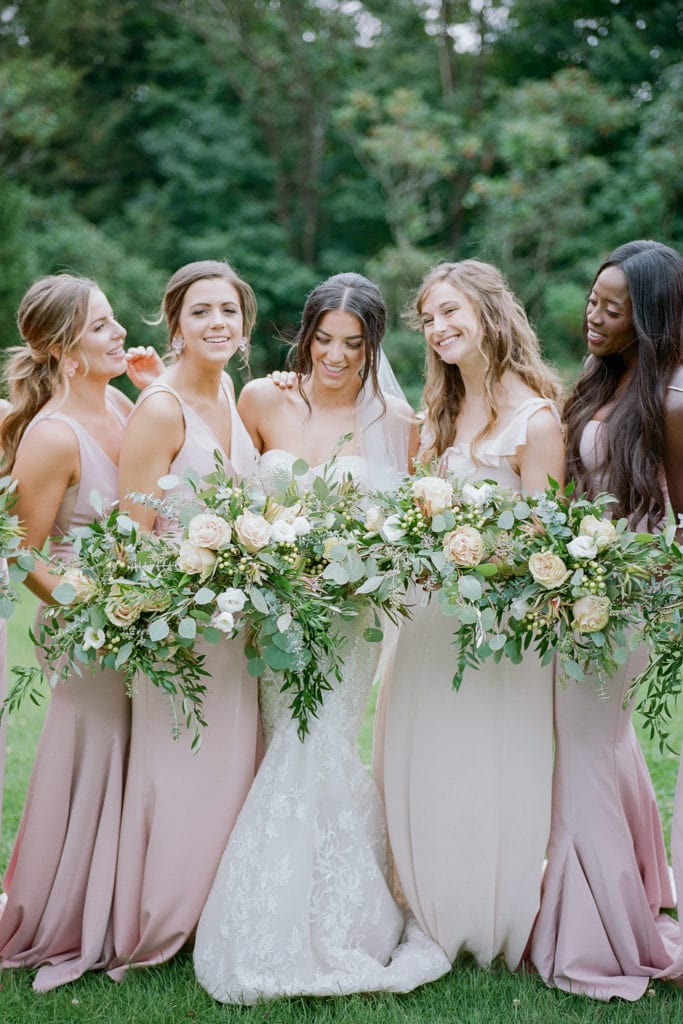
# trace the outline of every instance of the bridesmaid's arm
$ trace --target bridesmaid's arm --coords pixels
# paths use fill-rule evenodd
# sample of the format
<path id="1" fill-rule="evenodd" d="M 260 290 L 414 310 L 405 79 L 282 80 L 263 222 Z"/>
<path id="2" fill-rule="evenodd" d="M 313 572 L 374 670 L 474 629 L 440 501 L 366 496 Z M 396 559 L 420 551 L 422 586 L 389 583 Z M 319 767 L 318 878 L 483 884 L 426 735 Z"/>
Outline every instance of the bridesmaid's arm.
<path id="1" fill-rule="evenodd" d="M 120 508 L 134 519 L 143 530 L 151 530 L 157 513 L 149 506 L 135 502 L 127 496 L 134 492 L 161 496 L 162 492 L 156 481 L 169 472 L 172 463 L 184 441 L 184 423 L 180 405 L 172 395 L 160 392 L 148 396 L 132 413 L 127 422 L 123 438 L 119 466 Z"/>
<path id="2" fill-rule="evenodd" d="M 542 408 L 531 416 L 528 423 L 526 443 L 518 449 L 516 469 L 521 478 L 523 491 L 529 495 L 547 489 L 549 475 L 562 486 L 564 482 L 565 450 L 562 428 L 553 413 L 548 408 Z"/>
<path id="3" fill-rule="evenodd" d="M 252 439 L 257 451 L 262 453 L 266 447 L 266 442 L 260 428 L 265 423 L 277 417 L 276 408 L 278 401 L 278 395 L 272 382 L 266 378 L 262 378 L 251 381 L 242 389 L 237 405 L 238 412 Z"/>
<path id="4" fill-rule="evenodd" d="M 36 424 L 20 443 L 12 473 L 17 482 L 17 499 L 14 509 L 25 529 L 24 548 L 34 548 L 40 551 L 53 531 L 56 518 L 67 488 L 79 481 L 80 465 L 78 441 L 69 426 L 59 420 Z M 27 576 L 25 582 L 28 589 L 45 603 L 54 604 L 51 594 L 61 579 L 49 571 L 45 563 L 37 559 L 34 568 Z"/>

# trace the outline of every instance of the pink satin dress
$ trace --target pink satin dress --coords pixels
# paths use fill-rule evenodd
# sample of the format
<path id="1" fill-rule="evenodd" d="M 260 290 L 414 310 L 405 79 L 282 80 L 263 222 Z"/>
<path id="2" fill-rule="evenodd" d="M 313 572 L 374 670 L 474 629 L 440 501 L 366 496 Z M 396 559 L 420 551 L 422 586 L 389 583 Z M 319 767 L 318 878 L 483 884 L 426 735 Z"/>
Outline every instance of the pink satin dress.
<path id="1" fill-rule="evenodd" d="M 678 951 L 678 924 L 660 910 L 675 905 L 658 808 L 650 776 L 632 724 L 631 709 L 621 706 L 631 681 L 644 667 L 644 654 L 637 650 L 618 674 L 603 681 L 605 693 L 601 695 L 597 680 L 586 678 L 582 684 L 557 685 L 555 700 L 556 745 L 551 834 L 539 916 L 534 931 L 531 952 L 532 963 L 549 986 L 607 1001 L 614 996 L 634 1001 L 644 994 L 651 979 L 669 973 Z M 582 436 L 581 459 L 599 481 L 600 467 L 604 461 L 604 444 L 600 421 L 589 421 Z"/>
<path id="2" fill-rule="evenodd" d="M 94 674 L 74 675 L 54 687 L 41 735 L 19 830 L 4 881 L 8 898 L 0 919 L 0 956 L 3 967 L 39 967 L 32 987 L 43 992 L 80 977 L 86 970 L 106 966 L 113 954 L 111 914 L 130 727 L 130 702 L 119 673 L 102 669 Z M 80 482 L 66 492 L 52 531 L 57 536 L 91 521 L 96 515 L 89 498 L 94 489 L 108 502 L 118 498 L 118 470 L 108 456 L 76 420 L 57 412 L 35 418 L 26 430 L 42 418 L 68 423 L 78 440 L 80 456 Z M 68 560 L 72 552 L 68 543 L 51 543 L 50 552 Z"/>
<path id="3" fill-rule="evenodd" d="M 171 735 L 172 716 L 168 698 L 144 677 L 138 679 L 134 698 L 130 757 L 122 823 L 114 908 L 115 959 L 109 974 L 118 981 L 130 965 L 143 966 L 167 961 L 191 938 L 231 831 L 255 775 L 260 739 L 257 681 L 248 675 L 241 637 L 202 647 L 209 676 L 205 680 L 204 715 L 207 723 L 198 753 L 191 752 L 188 733 L 175 742 Z M 185 440 L 169 471 L 181 479 L 189 467 L 204 475 L 214 471 L 213 451 L 221 447 L 215 435 L 201 417 L 166 384 L 150 385 L 137 402 L 160 390 L 173 394 L 180 404 L 185 424 Z M 238 415 L 231 393 L 226 389 L 232 415 L 231 452 L 222 452 L 226 468 L 237 476 L 253 471 L 256 455 L 250 438 Z M 157 519 L 155 530 L 164 532 L 169 524 Z M 176 491 L 188 492 L 184 482 Z"/>

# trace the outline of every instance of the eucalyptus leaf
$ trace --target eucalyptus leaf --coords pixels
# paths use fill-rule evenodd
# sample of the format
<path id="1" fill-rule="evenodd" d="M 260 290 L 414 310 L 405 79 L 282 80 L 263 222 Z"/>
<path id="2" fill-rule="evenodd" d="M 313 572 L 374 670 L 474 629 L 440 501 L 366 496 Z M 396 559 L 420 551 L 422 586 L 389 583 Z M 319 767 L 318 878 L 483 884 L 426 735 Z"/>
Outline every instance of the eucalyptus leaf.
<path id="1" fill-rule="evenodd" d="M 166 619 L 161 618 L 153 621 L 148 625 L 147 631 L 150 638 L 153 642 L 158 642 L 166 638 L 169 634 L 170 630 L 169 625 Z"/>
<path id="2" fill-rule="evenodd" d="M 181 482 L 176 474 L 167 474 L 160 477 L 157 481 L 157 486 L 162 490 L 171 490 Z"/>
<path id="3" fill-rule="evenodd" d="M 130 642 L 126 642 L 119 650 L 116 655 L 114 666 L 117 669 L 123 666 L 128 660 L 133 650 L 133 644 Z"/>
<path id="4" fill-rule="evenodd" d="M 196 620 L 188 616 L 182 619 L 178 625 L 177 632 L 180 637 L 191 640 L 195 638 L 197 630 Z"/>
<path id="5" fill-rule="evenodd" d="M 459 581 L 459 589 L 460 593 L 464 599 L 472 601 L 478 601 L 482 595 L 482 585 L 476 577 L 469 575 L 463 575 Z"/>
<path id="6" fill-rule="evenodd" d="M 61 582 L 56 586 L 52 592 L 52 595 L 59 604 L 66 605 L 72 604 L 76 597 L 76 588 L 71 584 L 67 582 Z"/>

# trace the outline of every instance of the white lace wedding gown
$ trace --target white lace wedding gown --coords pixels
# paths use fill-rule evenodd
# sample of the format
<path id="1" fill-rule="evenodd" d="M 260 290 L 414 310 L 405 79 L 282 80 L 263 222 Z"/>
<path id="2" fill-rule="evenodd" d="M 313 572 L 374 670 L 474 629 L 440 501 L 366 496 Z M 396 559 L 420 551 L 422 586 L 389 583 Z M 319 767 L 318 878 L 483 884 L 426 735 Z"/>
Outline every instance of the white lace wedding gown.
<path id="1" fill-rule="evenodd" d="M 320 996 L 377 991 L 407 992 L 446 973 L 451 966 L 441 947 L 425 936 L 413 919 L 407 924 L 387 885 L 386 825 L 376 789 L 357 752 L 356 741 L 380 655 L 380 646 L 363 641 L 365 622 L 341 624 L 346 638 L 342 681 L 326 692 L 318 717 L 311 720 L 309 735 L 301 742 L 288 706 L 291 696 L 281 692 L 278 676 L 262 678 L 260 699 L 267 752 L 228 843 L 197 929 L 194 957 L 197 979 L 213 997 L 224 1003 L 252 1003 L 260 999 L 303 994 Z M 347 456 L 337 459 L 339 470 L 361 478 L 366 465 L 361 457 Z M 290 453 L 271 450 L 261 458 L 265 471 L 293 463 Z"/>

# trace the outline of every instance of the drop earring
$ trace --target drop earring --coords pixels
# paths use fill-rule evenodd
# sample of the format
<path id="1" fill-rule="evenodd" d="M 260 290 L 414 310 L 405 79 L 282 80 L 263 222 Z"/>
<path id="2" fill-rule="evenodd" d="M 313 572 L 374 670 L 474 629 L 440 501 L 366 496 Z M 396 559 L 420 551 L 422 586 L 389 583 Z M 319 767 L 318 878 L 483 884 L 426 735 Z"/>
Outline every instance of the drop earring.
<path id="1" fill-rule="evenodd" d="M 244 336 L 242 336 L 238 345 L 240 352 L 244 353 L 247 351 L 248 343 L 248 339 Z"/>
<path id="2" fill-rule="evenodd" d="M 67 377 L 73 378 L 79 365 L 77 361 L 73 359 L 66 358 L 64 362 L 64 367 Z"/>
<path id="3" fill-rule="evenodd" d="M 176 354 L 176 355 L 180 356 L 185 347 L 185 343 L 182 337 L 177 336 L 172 339 L 171 347 Z"/>

